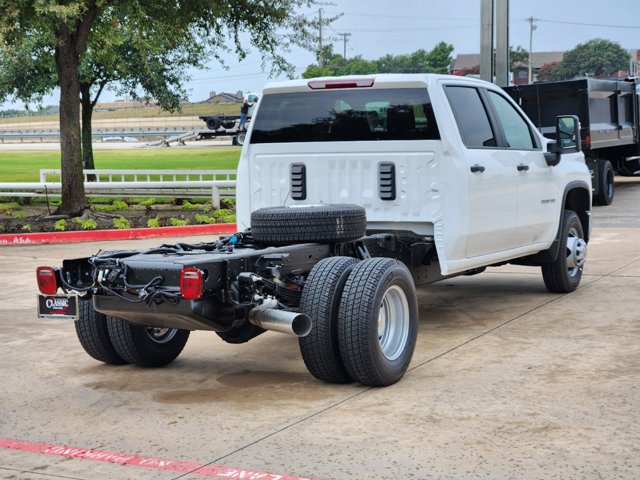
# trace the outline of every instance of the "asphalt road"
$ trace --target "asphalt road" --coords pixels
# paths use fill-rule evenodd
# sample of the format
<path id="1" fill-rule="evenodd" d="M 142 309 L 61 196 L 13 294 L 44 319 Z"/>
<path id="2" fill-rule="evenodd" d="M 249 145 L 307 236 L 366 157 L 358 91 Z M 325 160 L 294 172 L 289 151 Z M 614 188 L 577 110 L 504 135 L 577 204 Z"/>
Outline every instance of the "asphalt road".
<path id="1" fill-rule="evenodd" d="M 74 479 L 79 480 L 237 478 L 269 480 L 304 477 L 323 479 L 640 479 L 640 314 L 637 303 L 640 280 L 640 181 L 620 181 L 613 206 L 594 209 L 594 229 L 582 286 L 570 295 L 547 294 L 538 269 L 507 266 L 434 284 L 420 292 L 420 329 L 417 348 L 409 371 L 400 383 L 384 389 L 318 383 L 306 372 L 294 338 L 270 332 L 244 345 L 226 345 L 213 333 L 195 332 L 178 360 L 166 368 L 151 371 L 131 366 L 107 367 L 88 357 L 77 342 L 72 322 L 36 319 L 34 267 L 106 249 L 140 248 L 165 243 L 156 240 L 0 248 L 0 358 L 2 362 L 2 392 L 0 396 L 0 478 L 22 480 Z"/>

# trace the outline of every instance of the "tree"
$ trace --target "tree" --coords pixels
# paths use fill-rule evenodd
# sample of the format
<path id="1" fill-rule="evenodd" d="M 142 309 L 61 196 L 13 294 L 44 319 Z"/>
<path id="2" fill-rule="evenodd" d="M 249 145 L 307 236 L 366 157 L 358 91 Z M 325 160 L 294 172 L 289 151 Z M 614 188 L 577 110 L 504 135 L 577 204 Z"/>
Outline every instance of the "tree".
<path id="1" fill-rule="evenodd" d="M 509 65 L 510 71 L 514 71 L 515 67 L 528 66 L 529 60 L 529 52 L 521 46 L 517 46 L 515 49 L 510 46 L 509 49 Z"/>
<path id="2" fill-rule="evenodd" d="M 621 70 L 627 70 L 629 63 L 629 53 L 618 44 L 618 43 L 602 39 L 594 39 L 578 45 L 573 49 L 566 52 L 562 60 L 550 73 L 555 78 L 567 79 L 584 76 L 590 76 L 599 77 L 612 75 Z"/>
<path id="3" fill-rule="evenodd" d="M 324 62 L 323 67 L 310 64 L 302 75 L 303 78 L 311 78 L 317 76 L 331 76 L 382 73 L 446 73 L 451 62 L 451 54 L 454 46 L 441 42 L 428 52 L 422 48 L 408 55 L 394 55 L 388 54 L 376 60 L 367 60 L 358 55 L 349 59 L 345 59 L 340 55 L 334 54 L 330 45 L 323 53 Z"/>
<path id="4" fill-rule="evenodd" d="M 50 88 L 51 70 L 21 84 L 7 84 L 5 66 L 20 52 L 28 52 L 29 43 L 33 42 L 41 48 L 33 57 L 34 69 L 54 64 L 55 82 L 60 89 L 60 111 L 62 202 L 56 213 L 79 214 L 86 206 L 82 173 L 82 148 L 80 130 L 80 99 L 89 118 L 99 94 L 110 81 L 120 82 L 120 87 L 132 91 L 139 87 L 147 93 L 159 94 L 169 106 L 180 95 L 185 65 L 199 65 L 202 58 L 214 58 L 222 61 L 223 54 L 233 52 L 242 60 L 250 47 L 263 53 L 263 66 L 271 64 L 271 72 L 293 72 L 293 67 L 283 56 L 293 44 L 312 49 L 314 44 L 313 25 L 297 9 L 314 5 L 314 0 L 248 0 L 241 2 L 213 2 L 209 0 L 192 0 L 188 2 L 158 2 L 154 0 L 125 0 L 115 3 L 103 0 L 0 0 L 0 90 L 0 100 L 8 94 L 21 98 L 40 98 Z M 178 64 L 167 62 L 170 58 L 180 60 Z M 193 51 L 201 54 L 194 61 Z M 120 37 L 120 27 L 127 34 Z"/>

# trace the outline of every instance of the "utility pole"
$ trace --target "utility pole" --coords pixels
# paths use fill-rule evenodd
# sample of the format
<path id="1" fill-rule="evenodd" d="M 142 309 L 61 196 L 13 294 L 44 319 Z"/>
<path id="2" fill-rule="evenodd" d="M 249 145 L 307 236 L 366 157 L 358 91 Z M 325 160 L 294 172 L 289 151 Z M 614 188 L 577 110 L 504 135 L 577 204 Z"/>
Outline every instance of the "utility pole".
<path id="1" fill-rule="evenodd" d="M 346 50 L 347 40 L 351 35 L 351 33 L 340 33 L 337 35 L 339 35 L 343 37 L 343 57 L 346 61 Z"/>
<path id="2" fill-rule="evenodd" d="M 319 8 L 318 13 L 319 18 L 318 22 L 319 32 L 319 38 L 318 59 L 318 64 L 321 68 L 323 65 L 323 55 L 322 34 L 322 8 Z"/>
<path id="3" fill-rule="evenodd" d="M 480 67 L 480 78 L 486 81 L 493 82 L 495 72 L 493 58 L 494 34 L 494 0 L 481 0 L 481 44 Z"/>
<path id="4" fill-rule="evenodd" d="M 528 82 L 530 85 L 533 81 L 532 66 L 532 46 L 533 32 L 538 27 L 534 23 L 537 19 L 532 16 L 527 19 L 530 24 L 530 34 L 529 49 L 528 72 Z"/>

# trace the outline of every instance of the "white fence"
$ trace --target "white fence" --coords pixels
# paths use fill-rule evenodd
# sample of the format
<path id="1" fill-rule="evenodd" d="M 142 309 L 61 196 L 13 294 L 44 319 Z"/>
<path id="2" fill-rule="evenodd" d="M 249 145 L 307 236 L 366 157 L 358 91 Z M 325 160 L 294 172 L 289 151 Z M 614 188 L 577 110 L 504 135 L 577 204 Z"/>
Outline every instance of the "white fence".
<path id="1" fill-rule="evenodd" d="M 210 197 L 214 207 L 219 208 L 221 198 L 235 198 L 236 170 L 83 170 L 85 192 L 87 196 L 114 197 L 176 197 L 181 198 Z M 0 197 L 30 197 L 59 196 L 61 190 L 60 169 L 42 169 L 40 173 L 40 182 L 0 182 Z"/>

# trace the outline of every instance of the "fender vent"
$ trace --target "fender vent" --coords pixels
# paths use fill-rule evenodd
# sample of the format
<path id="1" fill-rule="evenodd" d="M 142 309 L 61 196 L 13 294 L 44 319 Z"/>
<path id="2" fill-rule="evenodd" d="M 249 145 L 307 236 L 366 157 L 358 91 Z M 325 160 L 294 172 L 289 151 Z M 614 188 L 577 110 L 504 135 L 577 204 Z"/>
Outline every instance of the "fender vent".
<path id="1" fill-rule="evenodd" d="M 395 165 L 392 163 L 380 163 L 378 166 L 379 188 L 379 197 L 383 200 L 396 200 L 395 175 Z"/>
<path id="2" fill-rule="evenodd" d="M 295 200 L 304 200 L 307 198 L 306 189 L 306 168 L 304 164 L 292 164 L 290 168 L 291 192 L 291 198 Z"/>

